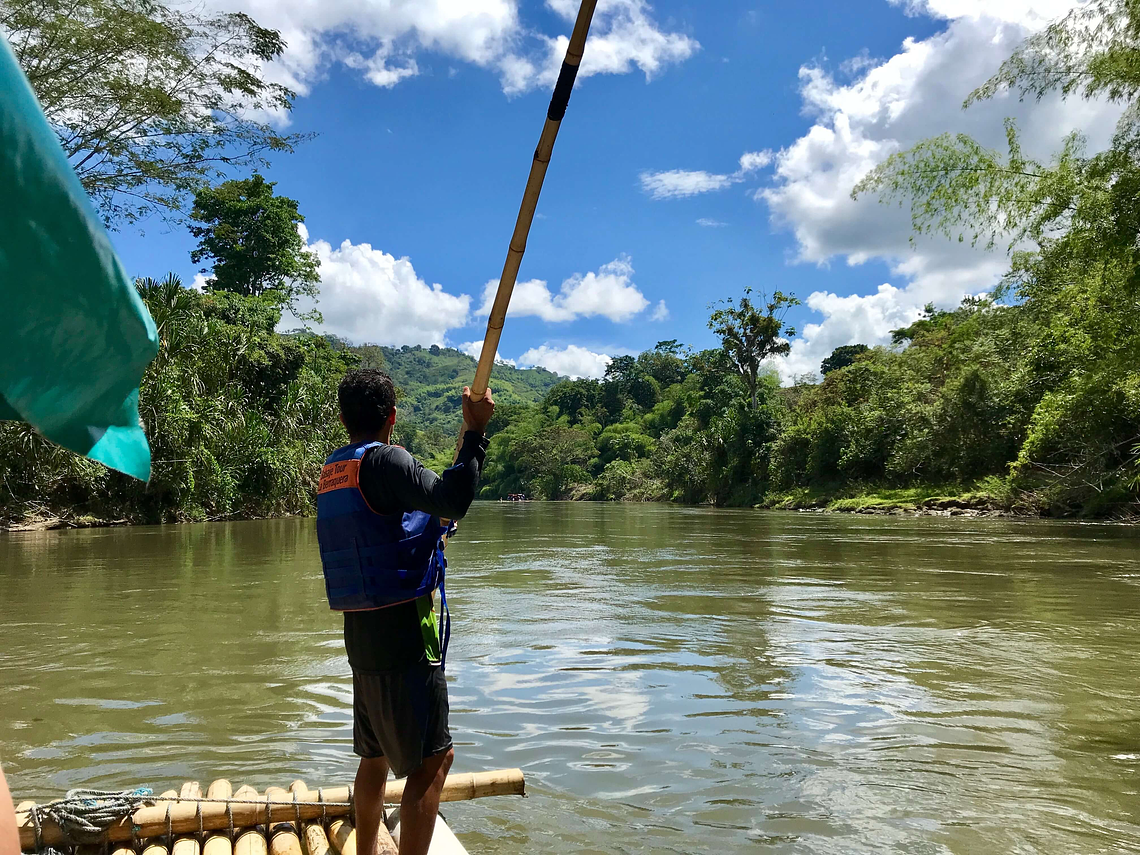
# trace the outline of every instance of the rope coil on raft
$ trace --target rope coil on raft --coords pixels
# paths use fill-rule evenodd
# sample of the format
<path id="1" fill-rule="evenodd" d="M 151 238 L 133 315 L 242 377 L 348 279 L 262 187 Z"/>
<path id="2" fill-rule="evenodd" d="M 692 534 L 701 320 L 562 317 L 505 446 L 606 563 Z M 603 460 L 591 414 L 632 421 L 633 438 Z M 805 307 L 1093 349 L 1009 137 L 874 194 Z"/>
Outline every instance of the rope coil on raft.
<path id="1" fill-rule="evenodd" d="M 35 831 L 35 850 L 46 855 L 61 855 L 57 849 L 43 844 L 42 834 L 43 818 L 49 818 L 57 824 L 71 844 L 93 844 L 101 842 L 106 846 L 105 830 L 152 801 L 153 791 L 145 786 L 129 790 L 113 791 L 86 789 L 74 789 L 67 792 L 64 798 L 41 805 L 33 805 L 27 810 Z M 167 815 L 169 830 L 169 805 Z"/>

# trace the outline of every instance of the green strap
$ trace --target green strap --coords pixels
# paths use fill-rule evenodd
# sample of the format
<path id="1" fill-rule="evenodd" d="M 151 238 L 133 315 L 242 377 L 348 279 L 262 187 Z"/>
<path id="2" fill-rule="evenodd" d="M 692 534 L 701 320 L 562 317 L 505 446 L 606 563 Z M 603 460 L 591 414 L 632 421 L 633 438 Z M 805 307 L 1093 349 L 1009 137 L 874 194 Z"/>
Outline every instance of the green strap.
<path id="1" fill-rule="evenodd" d="M 144 481 L 150 473 L 150 450 L 138 416 L 138 386 L 144 370 L 159 349 L 155 325 L 111 246 L 110 240 L 37 102 L 5 39 L 0 35 L 0 313 L 0 418 L 25 420 L 52 441 Z"/>

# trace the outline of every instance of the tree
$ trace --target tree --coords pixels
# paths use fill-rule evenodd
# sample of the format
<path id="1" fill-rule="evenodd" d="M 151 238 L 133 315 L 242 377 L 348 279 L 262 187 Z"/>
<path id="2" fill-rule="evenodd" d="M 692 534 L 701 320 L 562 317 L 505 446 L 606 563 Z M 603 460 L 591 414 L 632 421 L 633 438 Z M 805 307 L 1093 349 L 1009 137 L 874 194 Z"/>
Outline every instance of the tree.
<path id="1" fill-rule="evenodd" d="M 637 358 L 637 363 L 648 374 L 656 380 L 662 389 L 683 381 L 687 374 L 682 356 L 683 348 L 676 340 L 659 341 L 653 350 L 641 353 Z"/>
<path id="2" fill-rule="evenodd" d="M 752 289 L 747 287 L 737 306 L 732 299 L 721 301 L 722 308 L 715 309 L 709 319 L 709 327 L 721 338 L 723 349 L 744 380 L 748 390 L 753 410 L 758 407 L 758 389 L 761 362 L 771 356 L 788 354 L 791 344 L 785 339 L 795 335 L 794 327 L 784 325 L 784 318 L 791 308 L 800 304 L 794 296 L 776 290 L 769 301 L 766 297 L 762 314 L 751 299 Z"/>
<path id="3" fill-rule="evenodd" d="M 841 346 L 833 350 L 830 356 L 826 357 L 821 364 L 821 373 L 825 375 L 831 372 L 854 364 L 857 357 L 869 350 L 868 346 L 863 344 Z"/>
<path id="4" fill-rule="evenodd" d="M 583 378 L 576 380 L 564 381 L 554 386 L 546 395 L 542 403 L 543 408 L 556 407 L 561 415 L 567 416 L 573 425 L 580 420 L 582 411 L 590 411 L 597 406 L 600 395 L 600 384 L 595 380 Z"/>
<path id="5" fill-rule="evenodd" d="M 588 481 L 588 474 L 583 467 L 597 451 L 588 433 L 578 428 L 570 428 L 559 425 L 550 425 L 539 432 L 526 436 L 514 445 L 513 454 L 527 483 L 538 490 L 545 498 L 554 500 L 564 498 L 572 485 Z"/>
<path id="6" fill-rule="evenodd" d="M 190 227 L 191 234 L 199 239 L 198 247 L 190 255 L 194 263 L 212 260 L 212 277 L 205 282 L 208 291 L 224 291 L 247 296 L 260 296 L 270 291 L 279 292 L 283 305 L 294 311 L 298 297 L 316 297 L 319 283 L 319 260 L 314 252 L 308 250 L 296 227 L 305 220 L 298 212 L 298 202 L 288 197 L 274 195 L 275 183 L 265 181 L 259 173 L 248 179 L 227 181 L 218 186 L 201 190 L 196 194 L 191 219 L 204 225 Z M 211 272 L 211 267 L 202 267 L 201 273 Z"/>
<path id="7" fill-rule="evenodd" d="M 284 86 L 264 80 L 261 66 L 280 56 L 286 45 L 278 32 L 261 27 L 244 13 L 207 14 L 173 8 L 157 0 L 0 0 L 0 23 L 74 169 L 107 224 L 114 227 L 156 212 L 165 215 L 181 213 L 190 193 L 223 176 L 228 167 L 263 164 L 266 152 L 291 150 L 306 135 L 283 135 L 250 116 L 288 113 L 295 94 Z"/>
<path id="8" fill-rule="evenodd" d="M 608 419 L 612 421 L 619 418 L 624 408 L 631 405 L 641 410 L 651 409 L 658 402 L 660 391 L 659 384 L 645 370 L 634 356 L 622 355 L 614 358 L 607 367 L 602 386 L 601 402 L 606 411 Z"/>
<path id="9" fill-rule="evenodd" d="M 1010 89 L 1037 100 L 1056 90 L 1063 96 L 1099 97 L 1125 105 L 1109 148 L 1089 156 L 1082 134 L 1073 132 L 1047 164 L 1024 156 L 1015 124 L 1006 120 L 1006 151 L 988 150 L 966 135 L 936 137 L 889 157 L 856 186 L 854 193 L 875 192 L 882 201 L 909 200 L 914 230 L 993 245 L 998 235 L 1008 237 L 1012 265 L 994 296 L 1015 295 L 1019 326 L 1010 372 L 963 372 L 943 393 L 942 419 L 953 444 L 978 441 L 978 423 L 991 417 L 1015 427 L 1020 446 L 1009 472 L 1038 506 L 1103 513 L 1134 495 L 1136 487 L 1127 477 L 1132 445 L 1140 432 L 1140 373 L 1136 369 L 1140 338 L 1135 309 L 1140 281 L 1140 135 L 1140 5 L 1132 0 L 1093 0 L 1024 42 L 991 79 L 967 98 L 966 105 Z M 964 311 L 984 319 L 998 311 L 979 304 L 950 313 L 933 311 L 893 336 L 922 345 L 943 366 L 948 361 L 938 351 L 962 343 L 956 316 Z M 1007 401 L 995 407 L 993 389 L 1005 389 L 1004 373 L 1015 383 Z M 974 465 L 959 453 L 962 471 Z M 993 357 L 980 352 L 983 365 Z"/>

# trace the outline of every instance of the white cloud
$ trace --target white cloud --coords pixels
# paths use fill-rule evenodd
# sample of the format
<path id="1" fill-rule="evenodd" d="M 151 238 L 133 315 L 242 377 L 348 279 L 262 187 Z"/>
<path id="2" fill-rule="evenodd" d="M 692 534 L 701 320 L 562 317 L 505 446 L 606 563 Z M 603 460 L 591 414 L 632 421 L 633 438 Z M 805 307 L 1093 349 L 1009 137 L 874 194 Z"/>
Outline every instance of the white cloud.
<path id="1" fill-rule="evenodd" d="M 606 369 L 612 359 L 608 354 L 596 353 L 584 348 L 572 344 L 560 349 L 545 345 L 527 350 L 518 359 L 519 366 L 541 366 L 556 373 L 574 378 L 585 377 L 597 379 L 603 377 Z"/>
<path id="2" fill-rule="evenodd" d="M 721 190 L 731 185 L 732 180 L 730 175 L 712 174 L 705 171 L 688 171 L 679 169 L 660 172 L 643 172 L 640 176 L 641 188 L 655 199 L 681 198 Z"/>
<path id="3" fill-rule="evenodd" d="M 739 160 L 739 169 L 736 174 L 742 177 L 746 174 L 768 166 L 774 159 L 774 153 L 770 150 L 760 150 L 762 151 L 747 152 L 742 155 Z"/>
<path id="4" fill-rule="evenodd" d="M 660 300 L 649 317 L 649 320 L 655 322 L 662 322 L 669 319 L 670 313 L 664 300 Z"/>
<path id="5" fill-rule="evenodd" d="M 548 322 L 562 322 L 584 317 L 602 316 L 616 322 L 626 321 L 646 308 L 650 303 L 632 281 L 633 269 L 630 258 L 623 256 L 607 264 L 602 265 L 596 273 L 576 274 L 563 281 L 558 295 L 552 294 L 546 281 L 534 279 L 516 283 L 509 308 L 511 316 L 536 316 Z M 498 280 L 490 280 L 485 285 L 482 305 L 476 314 L 482 316 L 489 315 L 498 285 Z"/>
<path id="6" fill-rule="evenodd" d="M 697 218 L 696 223 L 703 227 L 724 227 L 728 225 L 727 223 L 710 218 Z"/>
<path id="7" fill-rule="evenodd" d="M 909 210 L 870 199 L 850 200 L 852 186 L 882 159 L 927 137 L 948 131 L 968 133 L 990 147 L 1004 147 L 1003 117 L 1017 117 L 1026 147 L 1033 156 L 1047 157 L 1073 128 L 1082 128 L 1096 147 L 1108 140 L 1119 111 L 1118 107 L 1050 97 L 1039 103 L 1019 103 L 1015 97 L 1004 96 L 961 110 L 966 95 L 991 75 L 1025 36 L 1074 4 L 1017 0 L 1005 4 L 978 0 L 914 0 L 906 5 L 911 12 L 935 15 L 950 21 L 945 30 L 925 40 L 906 39 L 898 53 L 884 61 L 864 61 L 847 67 L 856 77 L 844 84 L 816 65 L 801 69 L 800 80 L 805 112 L 816 120 L 808 132 L 776 155 L 773 184 L 757 191 L 756 198 L 768 204 L 773 222 L 795 234 L 798 261 L 825 265 L 838 256 L 854 267 L 874 258 L 886 261 L 896 284 L 880 285 L 874 293 L 842 297 L 821 291 L 811 294 L 805 303 L 823 316 L 821 322 L 805 325 L 781 371 L 786 375 L 818 370 L 820 361 L 837 345 L 859 342 L 871 345 L 888 342 L 889 330 L 910 322 L 927 302 L 950 307 L 967 294 L 988 291 L 1009 263 L 1002 253 L 987 253 L 937 237 L 912 242 Z"/>
<path id="8" fill-rule="evenodd" d="M 476 340 L 456 345 L 456 349 L 469 355 L 474 359 L 478 360 L 481 354 L 483 345 L 483 340 Z M 496 351 L 495 363 L 513 366 L 517 365 L 516 360 L 504 358 L 500 352 Z"/>
<path id="9" fill-rule="evenodd" d="M 409 258 L 397 258 L 366 243 L 354 244 L 345 239 L 336 249 L 327 241 L 319 240 L 308 245 L 319 257 L 321 278 L 319 307 L 324 319 L 320 329 L 355 341 L 397 346 L 407 344 L 444 344 L 447 331 L 467 324 L 471 299 L 468 295 L 450 295 L 438 284 L 430 285 L 418 276 Z M 308 232 L 301 224 L 300 233 L 308 241 Z"/>
<path id="10" fill-rule="evenodd" d="M 999 4 L 988 0 L 889 0 L 892 5 L 903 6 L 909 14 L 924 14 L 947 20 L 963 18 L 988 18 L 1024 26 L 1035 30 L 1043 27 L 1052 20 L 1065 14 L 1076 4 L 1070 0 L 1003 0 Z"/>
<path id="11" fill-rule="evenodd" d="M 261 25 L 280 30 L 289 47 L 282 58 L 270 66 L 269 76 L 304 95 L 334 62 L 358 70 L 373 84 L 387 88 L 421 72 L 416 55 L 428 51 L 498 73 L 504 91 L 512 94 L 554 84 L 568 39 L 566 35 L 550 36 L 535 31 L 521 20 L 518 0 L 321 0 L 206 0 L 215 10 L 247 12 Z M 669 65 L 682 62 L 700 48 L 697 42 L 685 34 L 663 31 L 656 23 L 646 0 L 602 0 L 598 5 L 579 76 L 623 74 L 638 68 L 649 80 Z M 548 0 L 547 5 L 566 23 L 572 22 L 578 2 Z"/>
<path id="12" fill-rule="evenodd" d="M 770 164 L 776 156 L 768 150 L 743 153 L 739 160 L 739 168 L 733 173 L 721 174 L 677 169 L 658 172 L 644 172 L 639 176 L 642 189 L 654 199 L 682 198 L 705 193 L 719 191 L 744 180 L 752 173 Z"/>
<path id="13" fill-rule="evenodd" d="M 662 32 L 652 18 L 650 5 L 644 0 L 598 0 L 586 47 L 578 74 L 579 80 L 598 74 L 625 74 L 637 67 L 649 81 L 668 65 L 683 62 L 701 47 L 697 41 L 684 34 Z M 528 55 L 512 52 L 501 57 L 497 63 L 504 91 L 511 94 L 538 87 L 551 87 L 556 81 L 569 39 L 566 34 L 557 37 L 537 36 L 541 49 Z M 570 26 L 576 18 L 579 6 L 578 0 L 546 0 L 546 5 Z"/>

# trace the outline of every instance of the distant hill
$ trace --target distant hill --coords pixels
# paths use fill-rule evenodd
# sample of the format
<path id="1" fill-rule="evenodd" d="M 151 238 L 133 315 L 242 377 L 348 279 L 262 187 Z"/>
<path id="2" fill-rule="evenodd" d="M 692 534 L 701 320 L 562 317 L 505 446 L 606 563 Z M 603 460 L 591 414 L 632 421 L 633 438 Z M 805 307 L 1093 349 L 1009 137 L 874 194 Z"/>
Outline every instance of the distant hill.
<path id="1" fill-rule="evenodd" d="M 452 348 L 409 346 L 396 348 L 374 345 L 350 345 L 341 340 L 329 337 L 335 348 L 346 349 L 360 357 L 362 367 L 374 367 L 385 371 L 392 377 L 401 395 L 398 402 L 397 439 L 413 453 L 428 457 L 453 448 L 461 417 L 461 388 L 472 381 L 477 361 L 467 354 Z M 501 363 L 495 365 L 490 384 L 497 404 L 529 404 L 541 400 L 549 389 L 565 378 L 543 368 L 522 369 Z"/>

